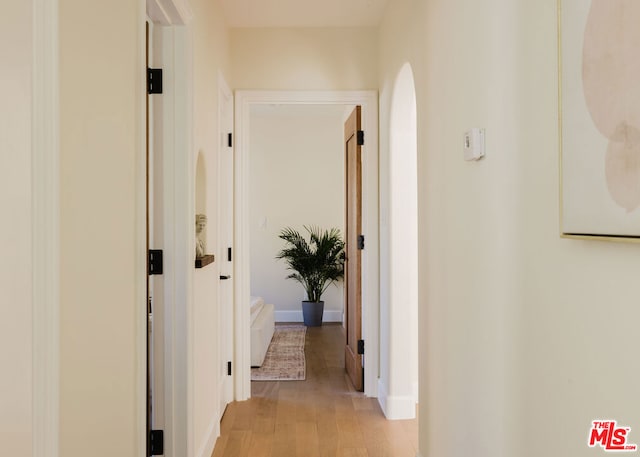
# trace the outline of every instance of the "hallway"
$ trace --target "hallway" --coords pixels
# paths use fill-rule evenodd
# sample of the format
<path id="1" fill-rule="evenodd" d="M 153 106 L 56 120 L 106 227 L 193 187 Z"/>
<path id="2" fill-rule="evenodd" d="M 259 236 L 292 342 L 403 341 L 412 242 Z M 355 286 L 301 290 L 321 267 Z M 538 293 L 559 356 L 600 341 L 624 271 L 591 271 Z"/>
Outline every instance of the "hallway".
<path id="1" fill-rule="evenodd" d="M 233 403 L 228 406 L 221 425 L 221 435 L 218 439 L 212 457 L 382 457 L 414 457 L 417 451 L 418 421 L 387 421 L 381 411 L 376 398 L 365 398 L 361 393 L 354 391 L 344 372 L 344 330 L 340 324 L 326 324 L 321 327 L 311 327 L 307 329 L 305 349 L 307 364 L 307 381 L 281 382 L 252 382 L 252 400 Z"/>

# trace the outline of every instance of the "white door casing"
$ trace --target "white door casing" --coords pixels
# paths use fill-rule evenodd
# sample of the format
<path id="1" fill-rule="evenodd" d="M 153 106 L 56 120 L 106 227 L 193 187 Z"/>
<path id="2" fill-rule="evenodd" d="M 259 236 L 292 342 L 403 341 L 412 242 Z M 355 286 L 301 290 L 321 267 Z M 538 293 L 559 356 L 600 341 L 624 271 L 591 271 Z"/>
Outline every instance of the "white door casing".
<path id="1" fill-rule="evenodd" d="M 164 279 L 163 275 L 148 275 L 148 299 L 149 303 L 148 328 L 148 370 L 149 382 L 147 394 L 151 412 L 148 425 L 150 429 L 164 429 Z M 149 249 L 155 249 L 163 244 L 163 222 L 162 218 L 163 202 L 161 198 L 162 192 L 162 130 L 155 125 L 162 117 L 162 106 L 161 95 L 147 95 L 148 99 L 147 120 L 147 148 L 148 152 L 147 167 L 147 209 L 148 213 L 147 222 L 148 245 Z M 155 27 L 151 20 L 147 17 L 148 27 L 148 47 L 147 51 L 148 67 L 156 68 L 161 58 L 160 54 L 162 50 L 161 41 L 161 30 Z"/>
<path id="2" fill-rule="evenodd" d="M 219 295 L 218 299 L 219 309 L 219 345 L 220 351 L 218 360 L 220 364 L 220 420 L 227 405 L 233 400 L 234 382 L 233 370 L 234 318 L 233 310 L 234 278 L 233 266 L 234 248 L 233 237 L 234 233 L 233 206 L 234 193 L 233 148 L 233 98 L 232 93 L 221 73 L 218 78 L 219 95 L 218 102 L 219 125 L 218 162 L 218 193 L 219 197 L 218 214 L 218 258 L 220 273 Z M 232 363 L 231 375 L 228 374 L 228 363 Z"/>
<path id="3" fill-rule="evenodd" d="M 195 186 L 192 128 L 192 45 L 190 24 L 192 16 L 187 0 L 146 0 L 146 13 L 155 23 L 154 46 L 154 64 L 163 69 L 163 95 L 154 99 L 154 115 L 163 127 L 156 132 L 154 139 L 158 153 L 154 167 L 159 200 L 156 204 L 155 221 L 159 228 L 153 247 L 164 251 L 163 291 L 155 290 L 156 303 L 162 306 L 164 341 L 158 343 L 162 349 L 161 362 L 156 366 L 162 370 L 155 375 L 163 379 L 163 416 L 161 421 L 164 428 L 164 455 L 168 457 L 191 456 L 194 450 L 193 423 L 193 391 L 192 384 L 193 370 L 192 317 L 193 261 L 195 202 L 193 190 Z M 146 336 L 146 312 L 141 333 Z M 139 191 L 144 202 L 144 184 Z M 146 395 L 140 394 L 141 401 L 146 401 Z M 144 346 L 140 346 L 139 353 L 144 354 Z M 146 373 L 146 367 L 140 367 L 142 373 Z"/>
<path id="4" fill-rule="evenodd" d="M 235 358 L 235 399 L 241 401 L 250 398 L 250 319 L 249 312 L 250 288 L 249 181 L 249 152 L 250 108 L 256 104 L 308 104 L 362 105 L 364 138 L 362 170 L 363 204 L 362 230 L 366 238 L 366 246 L 362 254 L 362 300 L 363 312 L 362 333 L 366 343 L 365 360 L 365 395 L 377 397 L 379 337 L 378 330 L 379 288 L 378 211 L 378 91 L 236 91 L 235 96 L 235 216 Z"/>

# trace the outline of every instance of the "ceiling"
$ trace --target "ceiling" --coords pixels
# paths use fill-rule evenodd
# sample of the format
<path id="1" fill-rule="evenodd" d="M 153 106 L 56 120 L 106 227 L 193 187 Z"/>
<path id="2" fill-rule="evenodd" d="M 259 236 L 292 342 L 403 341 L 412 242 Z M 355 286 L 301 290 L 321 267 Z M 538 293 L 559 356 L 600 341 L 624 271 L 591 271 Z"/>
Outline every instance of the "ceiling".
<path id="1" fill-rule="evenodd" d="M 220 0 L 228 23 L 230 27 L 333 27 L 378 26 L 388 0 Z"/>

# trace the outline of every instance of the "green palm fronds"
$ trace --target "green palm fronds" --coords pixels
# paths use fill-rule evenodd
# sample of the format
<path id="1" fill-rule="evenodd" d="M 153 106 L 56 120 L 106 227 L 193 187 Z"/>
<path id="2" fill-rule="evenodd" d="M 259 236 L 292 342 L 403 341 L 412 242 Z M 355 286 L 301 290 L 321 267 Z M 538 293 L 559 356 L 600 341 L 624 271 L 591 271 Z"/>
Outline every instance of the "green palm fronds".
<path id="1" fill-rule="evenodd" d="M 287 264 L 287 269 L 293 271 L 286 279 L 292 279 L 302 284 L 307 294 L 309 302 L 319 302 L 322 295 L 329 285 L 342 279 L 344 275 L 344 242 L 338 229 L 334 228 L 324 230 L 314 226 L 308 227 L 304 226 L 305 230 L 309 233 L 309 241 L 296 230 L 289 227 L 283 229 L 279 236 L 287 243 L 275 258 L 284 260 Z"/>

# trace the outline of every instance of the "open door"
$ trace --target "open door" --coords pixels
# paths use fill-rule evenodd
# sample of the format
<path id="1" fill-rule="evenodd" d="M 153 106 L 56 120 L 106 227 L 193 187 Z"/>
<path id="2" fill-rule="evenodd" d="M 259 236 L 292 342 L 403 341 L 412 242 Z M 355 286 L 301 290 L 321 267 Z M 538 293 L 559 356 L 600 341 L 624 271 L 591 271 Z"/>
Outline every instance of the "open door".
<path id="1" fill-rule="evenodd" d="M 157 198 L 158 192 L 157 186 L 161 183 L 161 177 L 157 171 L 159 142 L 156 137 L 157 132 L 154 128 L 157 107 L 154 102 L 157 95 L 152 95 L 148 93 L 146 98 L 146 245 L 148 254 L 147 280 L 147 382 L 147 456 L 156 455 L 161 452 L 163 447 L 158 436 L 154 430 L 162 430 L 164 425 L 163 394 L 163 357 L 164 353 L 163 342 L 163 279 L 161 275 L 162 270 L 159 264 L 154 264 L 154 260 L 162 259 L 158 251 L 151 252 L 159 247 L 162 237 L 162 224 L 159 220 L 162 214 L 161 199 Z M 154 30 L 152 21 L 146 21 L 146 67 L 150 68 L 153 64 L 154 42 Z"/>
<path id="2" fill-rule="evenodd" d="M 162 92 L 148 90 L 146 98 L 146 193 L 147 257 L 147 372 L 147 455 L 164 455 L 165 405 L 165 326 L 166 321 L 165 298 L 165 278 L 163 270 L 164 227 L 163 223 L 164 213 L 163 188 L 164 176 L 163 170 L 162 101 Z M 150 19 L 146 25 L 146 41 L 147 45 L 146 68 L 155 68 L 160 60 L 161 47 L 159 37 L 160 31 Z"/>
<path id="3" fill-rule="evenodd" d="M 232 276 L 234 255 L 233 243 L 234 225 L 234 174 L 233 141 L 233 98 L 230 90 L 223 79 L 219 76 L 219 94 L 220 136 L 218 172 L 219 198 L 220 203 L 218 215 L 219 227 L 219 254 L 220 263 L 219 307 L 220 311 L 219 317 L 220 379 L 220 419 L 228 405 L 233 399 L 234 387 L 233 347 L 234 339 L 234 280 Z"/>
<path id="4" fill-rule="evenodd" d="M 361 238 L 362 220 L 362 177 L 361 154 L 362 145 L 361 130 L 361 106 L 356 106 L 345 124 L 345 137 L 346 212 L 345 223 L 346 227 L 345 296 L 346 341 L 345 354 L 345 367 L 348 375 L 357 391 L 364 391 L 364 380 L 362 330 L 361 252 L 365 239 Z"/>

